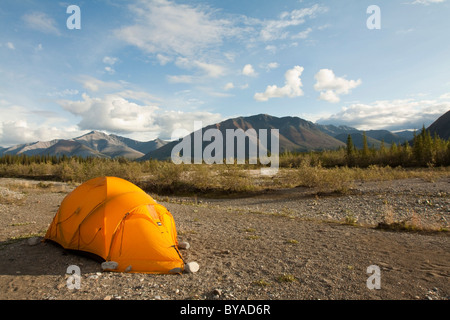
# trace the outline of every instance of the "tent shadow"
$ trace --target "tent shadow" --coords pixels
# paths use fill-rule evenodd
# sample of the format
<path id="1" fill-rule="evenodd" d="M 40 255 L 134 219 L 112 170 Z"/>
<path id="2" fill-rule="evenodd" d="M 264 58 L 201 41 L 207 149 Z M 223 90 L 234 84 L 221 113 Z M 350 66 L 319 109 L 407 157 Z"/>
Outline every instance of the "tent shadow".
<path id="1" fill-rule="evenodd" d="M 0 242 L 0 275 L 13 275 L 17 276 L 26 275 L 65 275 L 69 266 L 74 265 L 79 266 L 82 274 L 102 271 L 101 264 L 101 258 L 78 252 L 65 250 L 59 245 L 50 241 L 42 241 L 35 245 L 29 245 L 27 241 L 31 238 L 23 238 L 19 240 L 9 240 Z"/>

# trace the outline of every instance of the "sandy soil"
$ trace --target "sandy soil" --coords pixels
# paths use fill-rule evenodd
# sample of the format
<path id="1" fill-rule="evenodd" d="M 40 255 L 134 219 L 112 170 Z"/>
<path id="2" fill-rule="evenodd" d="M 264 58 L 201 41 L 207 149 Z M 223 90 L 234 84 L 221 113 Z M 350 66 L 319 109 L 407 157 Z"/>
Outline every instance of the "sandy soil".
<path id="1" fill-rule="evenodd" d="M 30 239 L 44 234 L 62 200 L 74 187 L 67 184 L 6 179 L 0 179 L 0 299 L 99 299 L 103 300 L 178 299 L 241 299 L 298 300 L 313 299 L 450 299 L 450 232 L 411 232 L 389 231 L 373 228 L 384 219 L 409 220 L 438 229 L 447 228 L 450 220 L 450 181 L 426 182 L 419 180 L 405 180 L 382 183 L 361 183 L 352 193 L 345 195 L 316 195 L 313 190 L 300 188 L 267 193 L 239 199 L 200 199 L 167 197 L 158 197 L 159 201 L 169 209 L 175 218 L 180 241 L 188 241 L 192 248 L 182 251 L 185 262 L 197 261 L 201 267 L 197 273 L 178 275 L 156 275 L 102 272 L 100 264 L 92 259 L 66 252 L 59 247 L 50 243 L 29 244 Z M 78 265 L 81 271 L 80 289 L 69 289 L 66 282 L 69 277 L 66 269 L 71 265 Z M 373 264 L 380 268 L 380 289 L 369 289 L 367 268 Z M 356 225 L 343 224 L 350 216 Z"/>

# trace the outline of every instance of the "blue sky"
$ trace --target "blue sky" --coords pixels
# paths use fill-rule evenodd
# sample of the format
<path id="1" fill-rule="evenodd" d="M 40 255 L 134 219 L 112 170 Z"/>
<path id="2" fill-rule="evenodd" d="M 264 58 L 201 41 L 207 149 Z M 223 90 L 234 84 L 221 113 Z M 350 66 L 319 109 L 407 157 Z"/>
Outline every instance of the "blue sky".
<path id="1" fill-rule="evenodd" d="M 160 137 L 168 140 L 177 129 L 192 130 L 194 121 L 201 121 L 205 126 L 232 117 L 265 113 L 276 116 L 298 116 L 314 122 L 350 125 L 362 129 L 413 129 L 429 124 L 450 109 L 450 0 L 379 0 L 299 1 L 233 0 L 219 1 L 191 0 L 77 1 L 65 2 L 37 0 L 20 1 L 2 0 L 0 7 L 0 147 L 33 141 L 75 137 L 92 130 L 114 133 L 144 141 Z M 71 14 L 65 11 L 70 4 L 80 7 L 80 29 L 68 29 L 66 23 Z M 373 13 L 366 11 L 371 4 L 380 8 L 380 29 L 369 29 L 366 23 Z"/>

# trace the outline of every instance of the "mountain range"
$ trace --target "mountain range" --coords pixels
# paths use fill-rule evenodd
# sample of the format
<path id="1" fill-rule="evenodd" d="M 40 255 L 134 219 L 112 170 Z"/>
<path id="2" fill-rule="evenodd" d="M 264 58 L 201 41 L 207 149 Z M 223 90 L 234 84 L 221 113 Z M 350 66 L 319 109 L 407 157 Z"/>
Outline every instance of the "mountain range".
<path id="1" fill-rule="evenodd" d="M 413 131 L 392 132 L 387 130 L 371 130 L 363 131 L 347 126 L 321 125 L 296 117 L 276 117 L 265 114 L 251 116 L 228 119 L 219 123 L 202 128 L 202 134 L 209 129 L 218 129 L 226 138 L 226 129 L 241 129 L 245 131 L 253 127 L 258 133 L 260 129 L 267 129 L 270 136 L 270 129 L 279 129 L 279 153 L 286 151 L 317 151 L 345 147 L 348 135 L 352 136 L 353 142 L 357 148 L 362 148 L 363 134 L 365 132 L 369 146 L 379 147 L 383 141 L 386 147 L 393 143 L 399 144 L 413 139 Z M 8 154 L 15 155 L 19 154 L 34 155 L 58 155 L 112 158 L 122 157 L 134 160 L 161 159 L 170 159 L 172 150 L 180 141 L 166 141 L 159 139 L 143 142 L 112 134 L 107 134 L 97 131 L 93 131 L 81 136 L 71 139 L 57 139 L 49 141 L 40 141 L 18 145 L 7 148 L 0 148 L 0 156 Z M 428 128 L 432 134 L 438 134 L 441 138 L 450 139 L 450 110 L 438 119 Z M 202 146 L 202 150 L 211 142 L 206 140 Z M 194 133 L 190 133 L 191 144 L 194 140 Z"/>
<path id="2" fill-rule="evenodd" d="M 167 144 L 167 141 L 157 139 L 146 142 L 142 142 L 127 138 L 111 134 L 110 135 L 97 131 L 92 131 L 82 136 L 71 139 L 59 139 L 43 142 L 39 141 L 31 143 L 17 145 L 9 148 L 4 148 L 0 149 L 0 155 L 10 154 L 13 155 L 21 154 L 32 155 L 63 155 L 70 156 L 93 157 L 111 158 L 122 157 L 135 160 L 142 157 L 146 154 Z"/>

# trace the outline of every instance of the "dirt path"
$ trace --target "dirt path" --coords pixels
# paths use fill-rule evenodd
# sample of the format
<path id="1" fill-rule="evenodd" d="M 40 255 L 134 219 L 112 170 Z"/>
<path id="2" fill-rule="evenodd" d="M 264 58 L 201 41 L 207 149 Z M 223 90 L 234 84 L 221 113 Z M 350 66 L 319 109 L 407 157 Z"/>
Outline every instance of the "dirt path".
<path id="1" fill-rule="evenodd" d="M 102 272 L 99 263 L 84 257 L 66 253 L 60 248 L 49 243 L 40 243 L 31 247 L 27 240 L 34 234 L 43 234 L 51 221 L 59 204 L 72 187 L 61 185 L 23 187 L 20 181 L 7 181 L 1 178 L 0 185 L 12 191 L 11 196 L 0 205 L 0 299 L 238 299 L 450 299 L 450 239 L 448 232 L 420 233 L 384 231 L 368 227 L 351 226 L 323 219 L 323 214 L 306 217 L 302 210 L 318 213 L 317 206 L 323 206 L 322 210 L 347 203 L 351 196 L 356 204 L 361 196 L 372 205 L 376 205 L 379 192 L 325 198 L 326 206 L 317 198 L 302 198 L 298 193 L 303 190 L 290 190 L 288 194 L 266 195 L 258 201 L 258 197 L 238 199 L 204 200 L 198 203 L 180 204 L 180 199 L 170 198 L 168 202 L 162 202 L 174 215 L 180 240 L 191 243 L 191 249 L 182 252 L 185 261 L 198 261 L 201 270 L 194 274 L 172 275 L 151 275 Z M 411 192 L 406 193 L 394 188 L 389 193 L 397 192 L 405 205 L 418 198 L 417 194 L 425 190 L 427 199 L 439 205 L 432 208 L 436 213 L 448 220 L 448 181 L 435 185 L 435 189 L 416 181 L 407 185 Z M 79 265 L 82 275 L 79 289 L 68 290 L 66 282 L 69 276 L 66 272 L 69 265 Z M 380 268 L 380 289 L 369 290 L 367 286 L 367 268 L 373 264 Z M 23 199 L 14 199 L 14 192 L 26 195 Z M 303 201 L 305 207 L 286 206 Z M 308 206 L 308 201 L 318 201 L 315 206 Z M 372 185 L 360 186 L 370 189 Z M 404 187 L 407 182 L 397 184 Z M 426 215 L 433 215 L 428 209 Z M 271 201 L 261 201 L 271 197 Z M 258 211 L 252 206 L 260 206 Z"/>

